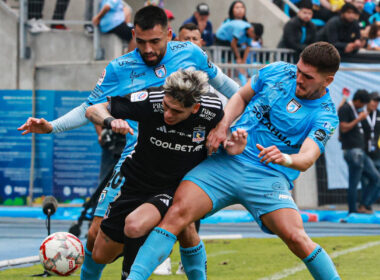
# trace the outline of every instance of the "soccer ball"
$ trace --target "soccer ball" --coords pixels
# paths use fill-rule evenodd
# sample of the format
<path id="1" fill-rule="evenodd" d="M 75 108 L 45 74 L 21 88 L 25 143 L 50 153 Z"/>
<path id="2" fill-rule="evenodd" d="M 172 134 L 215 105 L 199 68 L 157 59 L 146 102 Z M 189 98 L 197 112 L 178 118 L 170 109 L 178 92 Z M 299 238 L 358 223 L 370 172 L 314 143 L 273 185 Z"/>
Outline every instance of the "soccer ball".
<path id="1" fill-rule="evenodd" d="M 65 232 L 58 232 L 50 235 L 41 243 L 39 254 L 40 260 L 42 264 L 46 271 L 53 274 L 61 276 L 67 276 L 71 274 L 75 271 L 80 267 L 84 260 L 84 249 L 82 244 L 80 240 L 75 236 L 69 233 Z"/>

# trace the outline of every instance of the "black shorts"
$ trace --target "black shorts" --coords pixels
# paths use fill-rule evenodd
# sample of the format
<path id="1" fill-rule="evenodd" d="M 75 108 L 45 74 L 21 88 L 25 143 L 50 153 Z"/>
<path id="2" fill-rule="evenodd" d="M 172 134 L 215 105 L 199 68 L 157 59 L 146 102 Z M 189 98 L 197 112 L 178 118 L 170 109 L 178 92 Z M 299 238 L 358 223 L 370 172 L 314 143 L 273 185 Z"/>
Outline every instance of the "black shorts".
<path id="1" fill-rule="evenodd" d="M 102 231 L 115 242 L 124 243 L 124 232 L 125 218 L 132 212 L 141 205 L 145 203 L 153 204 L 158 210 L 163 218 L 172 203 L 173 197 L 176 189 L 171 188 L 171 189 L 164 190 L 154 193 L 148 193 L 140 192 L 135 190 L 131 191 L 127 191 L 128 187 L 124 185 L 120 195 L 116 197 L 115 201 L 109 204 L 107 211 L 101 224 Z"/>
<path id="2" fill-rule="evenodd" d="M 128 26 L 125 22 L 122 22 L 122 23 L 111 30 L 107 33 L 113 33 L 117 35 L 120 39 L 125 41 L 130 42 L 132 38 L 132 28 Z"/>

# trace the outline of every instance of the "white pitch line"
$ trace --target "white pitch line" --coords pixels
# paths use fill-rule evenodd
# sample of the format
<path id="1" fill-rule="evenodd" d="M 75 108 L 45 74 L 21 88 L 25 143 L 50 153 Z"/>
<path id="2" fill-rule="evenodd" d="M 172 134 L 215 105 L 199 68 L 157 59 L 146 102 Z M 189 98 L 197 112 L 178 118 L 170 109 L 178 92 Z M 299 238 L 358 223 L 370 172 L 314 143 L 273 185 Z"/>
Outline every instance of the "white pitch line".
<path id="1" fill-rule="evenodd" d="M 292 268 L 286 269 L 278 273 L 274 274 L 270 276 L 259 279 L 260 280 L 277 280 L 285 278 L 298 272 L 302 271 L 306 269 L 306 266 L 302 263 Z M 338 257 L 342 255 L 348 254 L 354 252 L 360 251 L 365 249 L 380 245 L 380 241 L 373 241 L 375 242 L 371 242 L 351 248 L 336 252 L 331 253 L 330 256 L 333 259 Z"/>
<path id="2" fill-rule="evenodd" d="M 15 266 L 23 264 L 34 263 L 40 262 L 40 260 L 39 256 L 32 256 L 28 257 L 24 257 L 22 258 L 12 259 L 8 260 L 0 261 L 0 268 L 3 268 Z"/>
<path id="3" fill-rule="evenodd" d="M 210 239 L 240 239 L 244 237 L 240 234 L 226 234 L 224 235 L 201 235 L 200 238 L 205 240 Z"/>

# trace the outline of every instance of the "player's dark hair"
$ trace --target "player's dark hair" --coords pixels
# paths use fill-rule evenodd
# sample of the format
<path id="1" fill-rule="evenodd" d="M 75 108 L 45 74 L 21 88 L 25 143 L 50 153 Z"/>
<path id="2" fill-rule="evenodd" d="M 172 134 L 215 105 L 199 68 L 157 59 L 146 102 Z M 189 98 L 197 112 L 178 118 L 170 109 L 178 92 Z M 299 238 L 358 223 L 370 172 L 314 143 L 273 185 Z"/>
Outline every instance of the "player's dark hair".
<path id="1" fill-rule="evenodd" d="M 340 57 L 339 53 L 335 47 L 331 44 L 326 42 L 317 42 L 308 46 L 301 52 L 300 57 L 304 63 L 312 66 L 316 67 L 319 73 L 330 73 L 334 74 L 338 71 L 340 63 Z"/>
<path id="2" fill-rule="evenodd" d="M 367 90 L 363 89 L 358 89 L 355 93 L 353 97 L 354 102 L 356 100 L 357 100 L 365 104 L 369 103 L 371 98 L 370 95 Z"/>
<path id="3" fill-rule="evenodd" d="M 209 91 L 208 77 L 205 73 L 201 71 L 187 70 L 180 70 L 173 73 L 167 78 L 163 87 L 166 94 L 168 94 L 187 108 L 201 101 L 201 96 Z"/>
<path id="4" fill-rule="evenodd" d="M 185 23 L 187 24 L 183 24 L 179 29 L 179 33 L 182 29 L 191 30 L 189 31 L 198 30 L 200 33 L 200 30 L 198 26 L 194 23 Z"/>
<path id="5" fill-rule="evenodd" d="M 140 9 L 137 12 L 134 19 L 134 26 L 138 26 L 143 30 L 153 29 L 155 25 L 160 25 L 164 28 L 166 29 L 167 27 L 168 21 L 167 16 L 164 10 L 156 6 L 151 5 Z"/>

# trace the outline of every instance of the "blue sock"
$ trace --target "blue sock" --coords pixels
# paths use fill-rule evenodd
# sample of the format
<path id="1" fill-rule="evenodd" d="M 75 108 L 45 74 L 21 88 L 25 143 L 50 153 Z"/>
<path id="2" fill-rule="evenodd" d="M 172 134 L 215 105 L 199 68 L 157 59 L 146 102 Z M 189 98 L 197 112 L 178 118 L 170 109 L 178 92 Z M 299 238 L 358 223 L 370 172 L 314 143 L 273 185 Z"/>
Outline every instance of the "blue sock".
<path id="1" fill-rule="evenodd" d="M 176 241 L 176 236 L 169 232 L 159 227 L 155 227 L 149 235 L 143 246 L 140 249 L 131 268 L 131 271 L 128 277 L 129 280 L 144 280 L 148 279 L 153 272 L 156 267 L 160 264 L 170 255 L 172 248 Z"/>
<path id="2" fill-rule="evenodd" d="M 82 264 L 80 278 L 82 280 L 99 280 L 101 277 L 102 272 L 105 266 L 105 264 L 97 264 L 92 258 L 92 252 L 89 251 L 85 245 L 84 249 L 85 253 L 84 263 Z"/>
<path id="3" fill-rule="evenodd" d="M 201 240 L 197 246 L 188 248 L 184 248 L 180 247 L 181 259 L 184 269 L 189 280 L 207 280 L 207 258 L 206 254 L 205 247 Z"/>
<path id="4" fill-rule="evenodd" d="M 316 280 L 337 280 L 341 279 L 338 274 L 336 270 L 335 266 L 331 259 L 324 249 L 318 245 L 311 254 L 303 260 L 303 261 L 312 275 Z"/>

